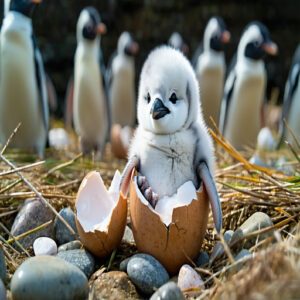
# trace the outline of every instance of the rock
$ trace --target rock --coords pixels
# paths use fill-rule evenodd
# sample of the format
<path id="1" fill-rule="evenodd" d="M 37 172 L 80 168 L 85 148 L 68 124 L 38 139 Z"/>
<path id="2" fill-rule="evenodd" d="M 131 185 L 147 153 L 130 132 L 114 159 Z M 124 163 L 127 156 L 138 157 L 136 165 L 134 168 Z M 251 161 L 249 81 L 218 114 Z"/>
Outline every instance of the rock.
<path id="1" fill-rule="evenodd" d="M 83 245 L 82 244 L 79 240 L 76 240 L 69 242 L 60 246 L 59 245 L 58 252 L 62 251 L 66 251 L 71 250 L 78 249 L 82 248 Z"/>
<path id="2" fill-rule="evenodd" d="M 38 238 L 34 241 L 33 246 L 34 253 L 36 256 L 41 255 L 56 255 L 57 253 L 57 247 L 56 243 L 53 239 L 46 237 L 41 237 L 39 238 Z"/>
<path id="3" fill-rule="evenodd" d="M 125 228 L 125 230 L 124 235 L 122 241 L 127 243 L 130 244 L 135 244 L 135 242 L 132 231 L 127 225 Z"/>
<path id="4" fill-rule="evenodd" d="M 224 234 L 224 239 L 227 244 L 229 244 L 230 241 L 234 233 L 234 231 L 232 230 L 227 230 Z"/>
<path id="5" fill-rule="evenodd" d="M 56 217 L 54 225 L 55 235 L 56 240 L 59 246 L 60 245 L 61 245 L 72 241 L 76 239 L 76 235 L 75 237 L 64 224 Z M 72 228 L 75 232 L 77 235 L 77 230 L 75 220 L 75 215 L 71 208 L 67 207 L 60 210 L 59 215 L 67 221 L 67 222 Z"/>
<path id="6" fill-rule="evenodd" d="M 231 243 L 233 243 L 242 237 L 257 230 L 265 228 L 273 225 L 273 223 L 270 217 L 266 214 L 262 212 L 256 212 L 249 217 L 234 233 L 231 240 Z M 246 241 L 245 248 L 249 248 L 255 244 L 257 240 L 259 241 L 265 239 L 265 238 L 273 235 L 273 231 L 269 231 L 269 232 L 259 235 L 259 238 L 255 237 Z"/>
<path id="7" fill-rule="evenodd" d="M 209 262 L 210 264 L 211 265 L 215 260 L 216 259 L 221 256 L 224 252 L 224 247 L 222 243 L 223 242 L 217 242 L 214 246 L 211 254 Z"/>
<path id="8" fill-rule="evenodd" d="M 169 280 L 169 276 L 165 268 L 161 264 L 161 263 L 151 256 L 147 254 L 135 254 L 129 261 L 127 267 L 128 276 L 137 287 L 144 293 L 148 295 L 152 294 L 157 289 Z"/>
<path id="9" fill-rule="evenodd" d="M 183 291 L 189 290 L 191 289 L 195 290 L 204 288 L 204 283 L 202 279 L 198 273 L 190 266 L 186 264 L 180 268 L 180 270 L 178 276 L 178 285 L 182 292 Z"/>
<path id="10" fill-rule="evenodd" d="M 4 253 L 2 248 L 0 245 L 0 281 L 1 279 L 4 283 L 6 281 L 7 277 L 7 269 L 5 259 Z"/>
<path id="11" fill-rule="evenodd" d="M 92 255 L 87 251 L 83 249 L 73 249 L 75 250 L 62 251 L 57 254 L 57 258 L 58 257 L 78 267 L 81 271 L 85 273 L 85 275 L 89 278 L 94 271 L 95 267 L 95 261 Z"/>
<path id="12" fill-rule="evenodd" d="M 249 250 L 245 249 L 242 249 L 234 258 L 236 261 L 248 256 L 252 256 L 252 254 Z"/>
<path id="13" fill-rule="evenodd" d="M 237 261 L 243 258 L 248 256 L 252 256 L 251 252 L 250 251 L 246 249 L 243 249 L 233 258 Z M 231 271 L 232 275 L 233 274 L 237 272 L 242 269 L 242 268 L 244 264 L 244 262 L 239 262 Z"/>
<path id="14" fill-rule="evenodd" d="M 6 293 L 6 289 L 1 279 L 0 280 L 0 299 L 2 300 L 6 300 L 7 298 Z"/>
<path id="15" fill-rule="evenodd" d="M 19 267 L 13 276 L 11 283 L 11 288 L 12 298 L 15 300 L 37 300 L 44 299 L 42 300 L 62 299 L 66 300 L 81 299 L 86 299 L 88 295 L 88 282 L 86 277 L 80 269 L 69 263 L 57 257 L 51 256 L 37 256 L 28 259 Z"/>
<path id="16" fill-rule="evenodd" d="M 222 255 L 224 254 L 225 250 L 222 242 L 217 242 L 214 247 L 211 254 L 210 260 L 210 264 L 212 264 L 214 261 L 216 259 Z M 232 230 L 227 230 L 224 234 L 224 240 L 229 246 L 229 244 L 234 233 Z"/>
<path id="17" fill-rule="evenodd" d="M 117 271 L 112 271 L 107 273 L 103 273 L 99 278 L 94 281 L 92 288 L 92 295 L 91 300 L 99 300 L 108 299 L 113 300 L 130 299 L 134 300 L 135 299 L 141 299 L 138 294 L 135 287 L 128 277 L 126 273 Z"/>
<path id="18" fill-rule="evenodd" d="M 52 211 L 47 207 L 38 199 L 32 200 L 26 200 L 23 206 L 15 219 L 11 231 L 12 236 L 16 236 L 35 228 L 40 225 L 49 221 L 53 219 L 54 215 Z M 23 247 L 27 248 L 33 245 L 34 240 L 41 236 L 54 238 L 53 226 L 51 223 L 50 225 L 41 230 L 40 230 L 25 237 L 20 239 L 19 240 Z"/>
<path id="19" fill-rule="evenodd" d="M 173 282 L 168 282 L 162 286 L 151 296 L 150 300 L 184 300 L 185 298 L 179 287 Z"/>
<path id="20" fill-rule="evenodd" d="M 127 269 L 128 263 L 131 258 L 132 257 L 129 257 L 125 259 L 120 263 L 119 269 L 120 271 L 127 272 Z"/>
<path id="21" fill-rule="evenodd" d="M 207 252 L 203 251 L 202 250 L 196 260 L 196 263 L 197 267 L 201 267 L 207 264 L 208 264 L 209 260 L 209 256 Z"/>

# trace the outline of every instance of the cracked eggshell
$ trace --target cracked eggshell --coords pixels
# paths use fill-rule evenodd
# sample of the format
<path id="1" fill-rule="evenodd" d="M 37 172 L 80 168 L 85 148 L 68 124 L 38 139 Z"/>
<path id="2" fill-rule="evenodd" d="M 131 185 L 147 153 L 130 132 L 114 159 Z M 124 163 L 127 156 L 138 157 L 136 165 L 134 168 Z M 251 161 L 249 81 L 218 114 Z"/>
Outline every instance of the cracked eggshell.
<path id="1" fill-rule="evenodd" d="M 85 231 L 84 227 L 79 220 L 78 212 L 77 210 L 76 224 L 80 239 L 85 248 L 98 257 L 104 257 L 110 254 L 114 249 L 118 247 L 122 239 L 125 229 L 127 218 L 127 199 L 120 191 L 119 197 L 116 201 L 116 204 L 112 207 L 102 223 L 105 222 L 105 228 L 101 228 L 100 230 L 94 229 L 96 230 Z M 88 197 L 92 189 L 94 193 L 99 187 L 99 190 L 105 188 L 99 172 L 93 171 L 86 175 L 79 188 L 76 199 L 76 205 L 80 197 Z M 105 197 L 101 200 L 108 201 L 110 199 L 104 199 Z M 94 183 L 90 182 L 94 179 Z M 101 213 L 99 209 L 99 217 Z M 84 180 L 86 180 L 85 185 Z"/>
<path id="2" fill-rule="evenodd" d="M 194 199 L 190 204 L 184 206 L 178 207 L 173 210 L 172 221 L 168 227 L 162 221 L 159 215 L 140 200 L 136 191 L 137 186 L 132 178 L 130 188 L 130 209 L 132 229 L 137 248 L 140 252 L 147 253 L 153 256 L 161 262 L 170 274 L 176 274 L 182 265 L 195 259 L 199 253 L 205 234 L 207 227 L 209 208 L 209 204 L 207 192 L 203 186 L 197 191 L 197 200 Z"/>
<path id="3" fill-rule="evenodd" d="M 111 150 L 112 152 L 117 158 L 122 159 L 127 159 L 127 156 L 129 143 L 133 135 L 133 129 L 128 127 L 127 129 L 126 127 L 126 132 L 121 132 L 125 129 L 118 124 L 114 124 L 112 127 L 111 132 Z M 123 142 L 124 138 L 126 141 L 126 143 Z M 122 137 L 123 134 L 123 139 Z"/>

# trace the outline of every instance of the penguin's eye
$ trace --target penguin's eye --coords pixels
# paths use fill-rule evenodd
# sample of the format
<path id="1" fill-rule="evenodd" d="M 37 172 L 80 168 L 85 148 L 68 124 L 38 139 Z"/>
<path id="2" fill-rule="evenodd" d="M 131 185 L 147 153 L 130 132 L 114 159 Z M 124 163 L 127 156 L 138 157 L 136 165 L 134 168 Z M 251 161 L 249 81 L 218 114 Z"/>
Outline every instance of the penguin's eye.
<path id="1" fill-rule="evenodd" d="M 169 99 L 174 105 L 178 99 L 175 93 L 173 92 L 170 98 Z"/>
<path id="2" fill-rule="evenodd" d="M 254 41 L 254 46 L 258 48 L 259 46 L 260 48 L 260 42 L 258 41 Z"/>
<path id="3" fill-rule="evenodd" d="M 146 96 L 145 97 L 146 102 L 147 100 L 147 103 L 150 103 L 151 99 L 149 92 L 148 92 Z"/>

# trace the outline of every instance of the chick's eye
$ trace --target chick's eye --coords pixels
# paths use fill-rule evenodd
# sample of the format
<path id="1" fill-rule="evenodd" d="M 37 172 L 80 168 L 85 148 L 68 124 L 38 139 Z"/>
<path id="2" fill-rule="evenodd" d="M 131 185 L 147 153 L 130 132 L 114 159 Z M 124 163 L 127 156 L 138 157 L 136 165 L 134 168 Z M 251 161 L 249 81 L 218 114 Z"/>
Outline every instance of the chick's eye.
<path id="1" fill-rule="evenodd" d="M 174 93 L 172 93 L 171 97 L 169 99 L 174 105 L 178 99 L 177 98 L 176 94 Z"/>
<path id="2" fill-rule="evenodd" d="M 150 103 L 151 99 L 150 95 L 148 92 L 146 96 L 145 97 L 145 101 L 146 99 L 147 103 Z"/>

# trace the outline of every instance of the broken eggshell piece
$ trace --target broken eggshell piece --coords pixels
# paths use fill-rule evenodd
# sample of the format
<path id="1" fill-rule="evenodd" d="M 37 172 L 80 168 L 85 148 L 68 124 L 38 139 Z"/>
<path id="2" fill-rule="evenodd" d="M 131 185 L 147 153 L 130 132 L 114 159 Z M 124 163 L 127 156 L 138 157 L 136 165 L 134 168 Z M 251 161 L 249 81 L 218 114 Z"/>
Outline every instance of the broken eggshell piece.
<path id="1" fill-rule="evenodd" d="M 155 210 L 151 206 L 141 193 L 136 182 L 136 176 L 131 180 L 130 191 L 130 209 L 132 229 L 137 248 L 140 252 L 147 253 L 153 256 L 163 264 L 170 274 L 176 274 L 182 265 L 191 261 L 198 255 L 203 241 L 208 221 L 209 203 L 206 191 L 203 184 L 197 192 L 192 182 L 187 182 L 178 189 L 176 194 L 170 197 L 164 197 L 159 200 Z"/>
<path id="2" fill-rule="evenodd" d="M 120 243 L 123 236 L 126 224 L 127 212 L 127 200 L 119 191 L 121 177 L 119 171 L 116 171 L 108 192 L 99 173 L 94 170 L 86 175 L 81 184 L 78 191 L 76 201 L 76 207 L 77 213 L 76 224 L 81 241 L 83 244 L 90 252 L 99 257 L 104 257 L 110 254 Z"/>

